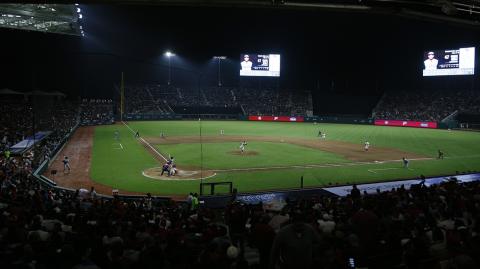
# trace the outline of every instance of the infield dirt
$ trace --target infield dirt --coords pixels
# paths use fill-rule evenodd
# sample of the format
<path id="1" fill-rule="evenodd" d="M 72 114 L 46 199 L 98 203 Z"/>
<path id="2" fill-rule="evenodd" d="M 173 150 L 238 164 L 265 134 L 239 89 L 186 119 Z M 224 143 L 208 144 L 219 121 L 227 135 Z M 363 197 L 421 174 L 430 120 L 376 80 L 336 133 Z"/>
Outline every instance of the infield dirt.
<path id="1" fill-rule="evenodd" d="M 165 137 L 167 138 L 154 137 L 144 138 L 151 144 L 168 144 L 191 143 L 212 143 L 235 142 L 245 141 L 250 142 L 256 141 L 261 142 L 287 143 L 333 153 L 342 156 L 348 160 L 358 162 L 383 161 L 396 159 L 400 159 L 405 156 L 411 159 L 418 158 L 423 158 L 428 157 L 423 155 L 410 152 L 402 151 L 397 149 L 384 147 L 377 147 L 374 145 L 370 145 L 369 151 L 365 153 L 363 143 L 356 144 L 347 142 L 316 139 L 304 139 L 288 137 L 275 137 L 253 136 L 206 136 L 202 137 L 194 136 L 177 136 L 173 137 Z"/>

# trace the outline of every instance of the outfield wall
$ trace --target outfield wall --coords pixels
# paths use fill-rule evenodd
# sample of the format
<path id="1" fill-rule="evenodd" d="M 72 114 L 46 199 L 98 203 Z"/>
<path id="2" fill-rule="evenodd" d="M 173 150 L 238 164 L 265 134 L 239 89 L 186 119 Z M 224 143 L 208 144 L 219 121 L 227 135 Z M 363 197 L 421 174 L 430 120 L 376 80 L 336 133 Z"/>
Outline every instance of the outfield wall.
<path id="1" fill-rule="evenodd" d="M 341 116 L 304 116 L 298 115 L 294 116 L 274 115 L 248 115 L 226 114 L 201 114 L 197 115 L 189 114 L 180 114 L 144 113 L 140 114 L 134 113 L 128 113 L 124 115 L 123 119 L 129 121 L 138 121 L 161 120 L 188 120 L 202 118 L 202 119 L 221 120 L 230 120 L 271 121 L 294 122 L 316 122 L 335 123 L 358 124 L 373 124 L 373 119 L 369 118 Z"/>
<path id="2" fill-rule="evenodd" d="M 201 114 L 197 115 L 193 114 L 177 114 L 147 113 L 138 114 L 134 113 L 128 113 L 124 115 L 123 120 L 130 121 L 140 121 L 163 120 L 189 120 L 201 118 L 203 119 L 220 120 L 244 120 L 245 116 L 233 114 Z M 118 121 L 121 119 L 117 119 Z"/>
<path id="3" fill-rule="evenodd" d="M 437 122 L 420 121 L 400 120 L 379 119 L 376 119 L 374 123 L 375 125 L 384 126 L 408 127 L 423 128 L 430 128 L 435 129 L 439 126 L 437 126 Z"/>
<path id="4" fill-rule="evenodd" d="M 440 129 L 454 128 L 455 124 L 448 124 L 435 122 L 423 121 L 398 120 L 394 119 L 378 119 L 350 116 L 295 116 L 273 115 L 247 115 L 225 114 L 200 114 L 196 115 L 190 114 L 180 114 L 144 113 L 140 114 L 132 113 L 128 113 L 124 115 L 123 119 L 129 121 L 169 120 L 190 120 L 199 118 L 209 120 L 235 120 L 258 121 L 298 122 L 336 123 L 345 124 L 361 124 L 385 126 L 407 127 L 424 128 L 442 128 Z"/>

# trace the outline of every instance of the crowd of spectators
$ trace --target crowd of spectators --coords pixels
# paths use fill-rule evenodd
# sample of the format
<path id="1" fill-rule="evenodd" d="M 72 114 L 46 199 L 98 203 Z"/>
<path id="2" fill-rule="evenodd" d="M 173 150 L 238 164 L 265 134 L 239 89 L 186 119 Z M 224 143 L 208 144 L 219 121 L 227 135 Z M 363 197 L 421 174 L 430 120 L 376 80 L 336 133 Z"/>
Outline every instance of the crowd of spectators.
<path id="1" fill-rule="evenodd" d="M 325 196 L 285 202 L 279 210 L 260 204 L 250 205 L 233 200 L 224 209 L 211 209 L 200 205 L 197 194 L 190 194 L 184 203 L 157 199 L 148 194 L 140 198 L 107 198 L 96 193 L 95 189 L 80 189 L 75 192 L 48 187 L 40 184 L 31 174 L 37 164 L 36 155 L 48 157 L 78 123 L 78 111 L 69 103 L 59 103 L 46 109 L 51 118 L 40 118 L 35 121 L 27 103 L 19 101 L 14 105 L 2 106 L 2 138 L 0 152 L 0 268 L 243 268 L 348 268 L 354 263 L 356 267 L 381 268 L 478 268 L 480 264 L 480 182 L 459 183 L 453 179 L 441 184 L 428 187 L 420 183 L 408 190 L 403 187 L 372 195 L 360 192 L 355 185 L 348 197 Z M 30 134 L 32 129 L 53 131 L 44 142 L 38 145 L 35 154 L 31 151 L 21 156 L 10 156 L 7 148 Z M 235 89 L 230 89 L 233 100 L 248 98 L 237 93 Z M 476 109 L 467 103 L 455 103 L 458 108 Z M 88 102 L 87 106 L 101 114 L 102 108 Z M 259 98 L 290 101 L 279 95 L 275 97 L 263 96 Z M 111 104 L 100 102 L 100 107 Z"/>
<path id="2" fill-rule="evenodd" d="M 418 120 L 419 121 L 440 121 L 456 111 L 461 112 L 475 113 L 476 114 L 480 113 L 480 93 L 477 91 L 431 91 L 403 92 L 400 91 L 396 92 L 387 92 L 378 105 L 373 114 L 374 118 L 381 119 Z"/>
<path id="3" fill-rule="evenodd" d="M 168 86 L 159 85 L 155 84 L 143 84 L 139 85 L 129 85 L 125 86 L 125 109 L 126 113 L 135 114 L 144 114 L 153 113 L 168 114 L 172 112 L 166 103 L 167 100 L 171 100 L 171 98 L 176 98 L 177 92 L 176 88 Z"/>
<path id="4" fill-rule="evenodd" d="M 241 88 L 237 89 L 234 89 L 234 95 L 238 101 L 238 103 L 242 105 L 247 114 L 252 115 L 284 115 L 288 116 L 305 115 L 307 110 L 312 110 L 311 103 L 309 101 L 310 95 L 306 92 L 294 90 L 281 90 L 267 89 L 261 90 L 249 88 Z"/>
<path id="5" fill-rule="evenodd" d="M 125 87 L 126 96 L 127 112 L 132 113 L 172 113 L 175 107 L 223 107 L 221 108 L 241 107 L 245 114 L 264 115 L 285 115 L 289 116 L 298 115 L 305 115 L 307 110 L 311 112 L 312 108 L 311 95 L 305 92 L 300 92 L 296 90 L 261 89 L 249 88 L 221 87 L 204 87 L 199 89 L 189 88 L 181 88 L 156 84 L 152 85 L 130 85 Z"/>
<path id="6" fill-rule="evenodd" d="M 453 180 L 436 186 L 415 185 L 409 190 L 402 187 L 373 195 L 362 194 L 355 186 L 348 197 L 321 196 L 297 201 L 286 201 L 280 211 L 270 210 L 263 204 L 249 205 L 232 200 L 225 209 L 210 209 L 200 205 L 197 194 L 190 194 L 185 202 L 159 200 L 148 194 L 142 198 L 128 199 L 115 196 L 111 199 L 98 195 L 94 188 L 74 192 L 41 186 L 31 175 L 31 164 L 25 160 L 1 155 L 0 163 L 0 267 L 5 268 L 348 268 L 352 262 L 359 268 L 477 268 L 480 263 L 480 184 L 476 182 L 460 184 Z"/>
<path id="7" fill-rule="evenodd" d="M 27 134 L 31 134 L 33 118 L 28 106 L 23 99 L 19 97 L 13 98 L 3 97 L 2 95 L 2 100 L 0 100 L 0 140 L 0 152 L 7 148 L 9 148 L 23 139 Z"/>
<path id="8" fill-rule="evenodd" d="M 98 125 L 113 124 L 115 121 L 113 108 L 114 110 L 113 101 L 110 99 L 83 99 L 80 108 L 80 115 L 81 125 Z"/>
<path id="9" fill-rule="evenodd" d="M 0 112 L 2 116 L 0 119 L 0 152 L 4 152 L 19 142 L 41 131 L 48 132 L 48 136 L 35 144 L 35 145 L 27 154 L 31 155 L 33 164 L 37 165 L 47 158 L 51 158 L 57 148 L 78 123 L 78 106 L 67 101 L 51 98 L 45 102 L 45 106 L 39 101 L 24 99 L 22 95 L 22 98 L 7 98 L 2 101 Z"/>

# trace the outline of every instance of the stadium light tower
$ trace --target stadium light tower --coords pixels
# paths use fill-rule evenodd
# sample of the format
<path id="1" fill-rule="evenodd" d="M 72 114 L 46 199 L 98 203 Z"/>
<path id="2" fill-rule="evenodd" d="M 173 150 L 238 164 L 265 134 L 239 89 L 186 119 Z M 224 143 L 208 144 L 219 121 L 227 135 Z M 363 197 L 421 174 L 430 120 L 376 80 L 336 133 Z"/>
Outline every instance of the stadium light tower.
<path id="1" fill-rule="evenodd" d="M 164 53 L 166 54 L 165 55 L 168 59 L 169 72 L 168 75 L 168 85 L 172 84 L 171 83 L 171 57 L 175 56 L 175 54 L 169 51 L 168 51 Z"/>
<path id="2" fill-rule="evenodd" d="M 217 59 L 218 65 L 218 86 L 220 87 L 222 86 L 221 79 L 221 60 L 224 60 L 228 58 L 225 56 L 214 56 L 213 59 Z"/>

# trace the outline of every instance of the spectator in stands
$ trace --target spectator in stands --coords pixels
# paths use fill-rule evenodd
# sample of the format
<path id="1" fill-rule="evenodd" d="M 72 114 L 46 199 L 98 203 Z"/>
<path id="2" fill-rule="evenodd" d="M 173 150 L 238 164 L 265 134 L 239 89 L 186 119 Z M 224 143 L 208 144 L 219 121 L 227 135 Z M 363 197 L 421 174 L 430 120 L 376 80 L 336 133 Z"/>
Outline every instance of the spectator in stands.
<path id="1" fill-rule="evenodd" d="M 196 193 L 194 193 L 192 197 L 191 204 L 191 210 L 193 211 L 198 209 L 199 207 L 199 203 L 198 194 Z"/>
<path id="2" fill-rule="evenodd" d="M 279 231 L 274 240 L 271 251 L 270 263 L 269 268 L 276 268 L 276 264 L 279 264 L 281 269 L 298 268 L 312 268 L 315 245 L 320 244 L 320 238 L 316 231 L 308 224 L 304 222 L 305 215 L 300 210 L 295 210 L 292 215 L 293 221 L 292 223 L 286 226 Z"/>
<path id="3" fill-rule="evenodd" d="M 353 199 L 355 200 L 360 198 L 361 194 L 361 193 L 356 184 L 353 184 L 352 189 L 350 193 L 352 198 Z"/>
<path id="4" fill-rule="evenodd" d="M 327 213 L 325 213 L 322 215 L 322 219 L 318 220 L 318 226 L 320 231 L 325 234 L 330 234 L 334 231 L 336 223 L 333 221 L 333 217 Z"/>

